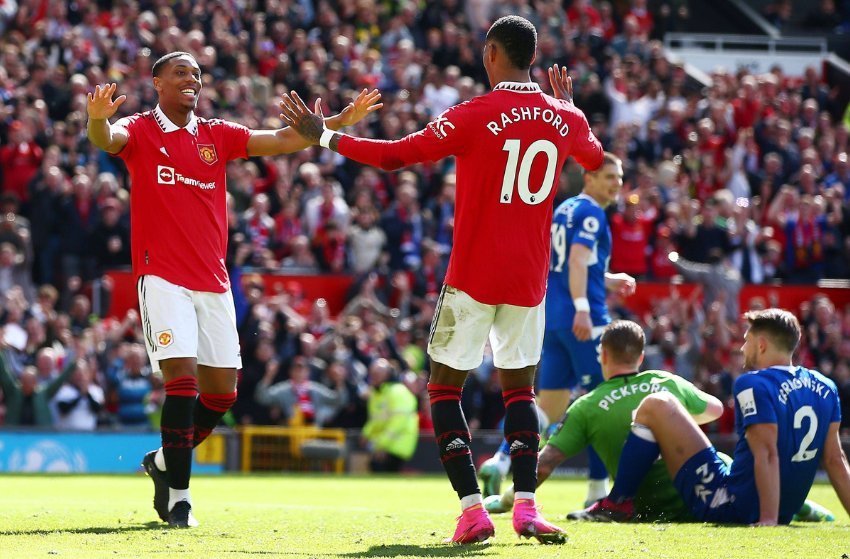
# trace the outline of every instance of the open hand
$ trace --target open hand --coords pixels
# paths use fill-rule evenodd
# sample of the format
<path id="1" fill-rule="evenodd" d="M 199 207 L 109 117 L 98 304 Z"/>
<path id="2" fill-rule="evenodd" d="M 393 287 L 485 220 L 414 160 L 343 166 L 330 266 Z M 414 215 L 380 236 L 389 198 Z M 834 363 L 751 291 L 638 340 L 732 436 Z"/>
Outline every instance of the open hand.
<path id="1" fill-rule="evenodd" d="M 379 102 L 381 99 L 381 92 L 374 88 L 370 93 L 365 87 L 358 95 L 355 100 L 347 105 L 340 114 L 340 120 L 341 126 L 350 126 L 355 124 L 373 112 L 383 107 L 383 103 Z"/>
<path id="2" fill-rule="evenodd" d="M 127 98 L 126 95 L 122 95 L 113 101 L 112 97 L 117 88 L 117 83 L 111 83 L 103 86 L 97 85 L 94 92 L 87 95 L 87 111 L 90 119 L 109 119 L 114 115 Z"/>
<path id="3" fill-rule="evenodd" d="M 290 127 L 306 140 L 317 145 L 325 128 L 324 123 L 324 116 L 321 107 L 321 99 L 316 99 L 315 109 L 315 113 L 310 111 L 298 94 L 293 91 L 291 96 L 287 93 L 283 93 L 279 105 L 281 109 L 280 118 Z"/>
<path id="4" fill-rule="evenodd" d="M 573 92 L 572 79 L 568 74 L 565 65 L 560 67 L 556 64 L 548 69 L 548 73 L 551 87 L 555 98 L 565 100 L 570 103 L 573 103 Z"/>
<path id="5" fill-rule="evenodd" d="M 593 325 L 590 316 L 588 312 L 580 311 L 582 312 L 576 312 L 572 327 L 572 331 L 578 341 L 587 341 L 591 339 Z"/>

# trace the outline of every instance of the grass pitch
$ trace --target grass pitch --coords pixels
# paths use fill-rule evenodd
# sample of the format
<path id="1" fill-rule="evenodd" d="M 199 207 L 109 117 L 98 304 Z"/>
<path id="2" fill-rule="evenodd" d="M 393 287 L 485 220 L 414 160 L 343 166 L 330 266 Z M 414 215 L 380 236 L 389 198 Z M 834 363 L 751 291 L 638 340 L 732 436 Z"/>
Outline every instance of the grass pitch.
<path id="1" fill-rule="evenodd" d="M 36 476 L 10 475 L 0 477 L 0 558 L 169 558 L 268 558 L 460 557 L 551 558 L 747 558 L 841 559 L 850 555 L 850 522 L 830 486 L 816 485 L 810 496 L 836 513 L 837 521 L 831 524 L 800 524 L 779 528 L 734 528 L 695 524 L 580 524 L 563 521 L 564 515 L 582 503 L 586 481 L 551 479 L 537 496 L 547 518 L 567 528 L 570 538 L 564 546 L 542 546 L 530 540 L 519 540 L 512 531 L 508 514 L 494 517 L 497 532 L 490 544 L 460 547 L 441 544 L 441 540 L 452 533 L 458 505 L 446 479 L 439 477 L 254 476 L 194 477 L 192 483 L 195 512 L 202 526 L 192 530 L 167 530 L 151 508 L 152 484 L 145 476 Z"/>

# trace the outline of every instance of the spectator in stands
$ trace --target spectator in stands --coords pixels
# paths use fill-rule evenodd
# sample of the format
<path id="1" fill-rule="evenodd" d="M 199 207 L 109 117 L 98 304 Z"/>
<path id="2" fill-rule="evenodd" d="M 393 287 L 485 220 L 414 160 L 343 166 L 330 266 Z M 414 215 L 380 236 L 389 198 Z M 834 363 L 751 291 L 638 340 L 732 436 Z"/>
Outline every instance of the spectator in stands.
<path id="1" fill-rule="evenodd" d="M 6 407 L 5 424 L 9 426 L 26 426 L 49 427 L 53 425 L 53 419 L 49 404 L 50 401 L 74 372 L 75 365 L 72 360 L 60 375 L 44 386 L 39 386 L 36 367 L 25 367 L 19 378 L 15 378 L 7 365 L 6 360 L 0 355 L 0 386 L 3 392 Z"/>
<path id="2" fill-rule="evenodd" d="M 811 9 L 802 22 L 802 26 L 809 29 L 827 31 L 836 31 L 843 21 L 836 9 L 835 0 L 820 0 L 817 6 Z"/>
<path id="3" fill-rule="evenodd" d="M 313 236 L 320 235 L 331 221 L 344 233 L 348 228 L 350 212 L 347 204 L 341 196 L 341 186 L 333 180 L 322 180 L 320 191 L 320 195 L 309 200 L 305 206 L 303 221 L 308 235 Z"/>
<path id="4" fill-rule="evenodd" d="M 665 281 L 675 276 L 677 272 L 675 267 L 668 257 L 670 253 L 675 251 L 675 246 L 672 241 L 670 228 L 665 225 L 660 225 L 656 231 L 654 245 L 651 250 L 650 264 L 649 269 L 651 278 L 655 280 Z"/>
<path id="5" fill-rule="evenodd" d="M 850 191 L 850 160 L 847 152 L 841 152 L 835 156 L 833 167 L 833 172 L 827 175 L 823 180 L 824 187 L 828 189 L 838 184 L 843 186 L 845 197 Z"/>
<path id="6" fill-rule="evenodd" d="M 211 95 L 199 102 L 198 115 L 237 119 L 260 127 L 267 117 L 268 98 L 285 85 L 323 99 L 328 113 L 352 90 L 380 81 L 387 109 L 358 125 L 357 136 L 398 137 L 421 128 L 438 108 L 440 94 L 425 100 L 424 87 L 464 101 L 487 87 L 478 49 L 495 9 L 521 11 L 539 20 L 540 59 L 568 60 L 575 84 L 575 100 L 606 147 L 630 155 L 626 180 L 641 198 L 642 211 L 662 226 L 650 232 L 650 272 L 658 279 L 674 274 L 666 253 L 678 250 L 689 259 L 717 259 L 728 250 L 745 281 L 758 282 L 761 262 L 764 282 L 787 280 L 786 249 L 797 240 L 767 214 L 782 185 L 787 183 L 822 207 L 828 222 L 820 239 L 824 277 L 850 278 L 850 169 L 846 158 L 850 111 L 844 124 L 830 96 L 830 85 L 815 66 L 805 70 L 801 83 L 792 73 L 712 72 L 713 85 L 703 95 L 680 61 L 668 60 L 659 45 L 646 39 L 651 15 L 653 40 L 682 22 L 687 13 L 686 3 L 650 2 L 557 2 L 406 2 L 386 17 L 344 2 L 337 10 L 321 3 L 316 10 L 261 13 L 250 5 L 229 15 L 228 24 L 209 32 L 210 0 L 197 0 L 194 13 L 149 2 L 108 11 L 90 2 L 86 16 L 66 2 L 47 2 L 44 13 L 20 9 L 0 39 L 0 80 L 16 86 L 0 89 L 0 105 L 8 110 L 0 126 L 0 154 L 14 153 L 14 162 L 0 157 L 0 171 L 35 173 L 22 186 L 14 221 L 0 218 L 0 241 L 14 244 L 39 295 L 28 304 L 15 280 L 5 294 L 8 368 L 19 374 L 40 346 L 55 348 L 58 356 L 77 345 L 90 345 L 87 332 L 103 328 L 106 348 L 141 341 L 140 327 L 125 321 L 93 322 L 93 280 L 114 263 L 107 235 L 87 232 L 108 222 L 114 198 L 126 209 L 127 175 L 120 161 L 93 150 L 83 136 L 81 115 L 86 93 L 98 75 L 121 81 L 121 88 L 139 93 L 121 107 L 122 116 L 155 104 L 155 92 L 146 79 L 153 61 L 169 50 L 188 49 L 201 61 Z M 338 325 L 318 341 L 317 355 L 327 362 L 340 355 L 354 384 L 370 362 L 391 354 L 390 346 L 426 338 L 437 298 L 420 281 L 435 240 L 444 258 L 450 243 L 452 166 L 418 165 L 413 174 L 377 172 L 330 154 L 309 151 L 275 161 L 234 163 L 229 170 L 229 265 L 271 266 L 292 273 L 318 273 L 321 268 L 360 274 L 377 272 L 344 319 L 361 321 L 353 333 Z M 283 364 L 299 353 L 312 300 L 250 288 L 239 322 L 245 363 L 265 341 Z M 347 257 L 340 258 L 338 239 L 315 254 L 317 236 L 307 229 L 306 208 L 322 198 L 323 184 L 335 182 L 334 203 L 340 198 L 357 225 L 343 228 Z M 730 242 L 725 250 L 723 237 L 688 239 L 679 226 L 692 221 L 699 231 L 702 209 L 687 206 L 694 194 L 712 199 L 724 187 L 732 191 L 732 209 L 718 203 L 715 220 Z M 262 194 L 266 196 L 274 234 L 261 258 L 249 261 L 252 236 L 242 215 Z M 634 184 L 656 174 L 662 207 L 647 203 L 648 189 Z M 11 190 L 6 173 L 0 198 L 0 216 L 9 214 Z M 615 110 L 601 83 L 614 83 L 618 99 Z M 668 330 L 681 342 L 684 319 L 677 318 Z M 400 332 L 392 307 L 406 317 L 411 330 Z M 803 343 L 801 360 L 818 352 Z M 702 118 L 714 132 L 698 134 Z M 107 348 L 104 370 L 116 359 Z M 572 168 L 561 181 L 566 194 Z M 788 218 L 799 217 L 799 199 Z M 454 65 L 469 79 L 455 79 Z M 706 378 L 718 373 L 702 364 Z M 240 50 L 241 32 L 251 37 Z M 791 273 L 791 281 L 803 281 L 800 273 Z M 694 344 L 703 352 L 709 339 Z"/>
<path id="7" fill-rule="evenodd" d="M 378 214 L 372 206 L 358 210 L 349 234 L 348 242 L 349 248 L 349 259 L 351 271 L 356 274 L 362 274 L 377 267 L 387 241 L 386 234 L 377 224 Z"/>
<path id="8" fill-rule="evenodd" d="M 612 250 L 610 266 L 611 272 L 626 273 L 638 279 L 642 279 L 646 277 L 648 270 L 647 258 L 651 233 L 653 225 L 651 218 L 643 215 L 640 208 L 640 197 L 636 192 L 625 196 L 624 210 L 613 215 L 610 221 L 611 226 Z"/>
<path id="9" fill-rule="evenodd" d="M 725 257 L 716 262 L 708 264 L 689 261 L 674 252 L 669 255 L 670 260 L 687 281 L 698 283 L 702 286 L 705 295 L 704 302 L 706 307 L 719 300 L 725 303 L 726 311 L 726 316 L 738 317 L 738 295 L 742 287 L 742 280 L 740 271 L 733 266 L 729 258 Z"/>
<path id="10" fill-rule="evenodd" d="M 798 283 L 814 283 L 824 275 L 824 243 L 828 228 L 836 225 L 841 221 L 840 206 L 834 203 L 827 214 L 824 200 L 821 196 L 814 197 L 807 195 L 800 196 L 792 186 L 785 185 L 769 208 L 768 218 L 779 226 L 784 233 L 785 243 L 785 268 L 788 280 Z"/>
<path id="11" fill-rule="evenodd" d="M 118 422 L 123 426 L 132 427 L 149 427 L 149 420 L 146 409 L 146 400 L 153 388 L 150 378 L 151 373 L 146 358 L 146 351 L 142 345 L 136 343 L 123 346 L 120 357 L 112 364 L 113 369 L 107 374 L 110 385 L 110 399 L 117 407 L 116 413 Z"/>
<path id="12" fill-rule="evenodd" d="M 370 469 L 374 472 L 398 472 L 406 461 L 410 459 L 415 451 L 418 441 L 418 403 L 416 398 L 405 385 L 397 381 L 396 372 L 390 362 L 382 358 L 376 360 L 370 365 L 368 378 L 371 391 L 368 400 L 368 419 L 362 430 L 362 441 L 370 447 L 371 454 Z"/>
<path id="13" fill-rule="evenodd" d="M 256 265 L 264 265 L 272 259 L 273 241 L 276 235 L 274 219 L 269 214 L 269 197 L 265 194 L 258 194 L 251 199 L 251 207 L 243 214 L 242 219 L 247 235 L 247 241 L 251 244 L 253 251 L 251 262 Z"/>
<path id="14" fill-rule="evenodd" d="M 100 206 L 101 219 L 92 231 L 89 241 L 90 250 L 98 266 L 98 275 L 102 274 L 105 270 L 130 266 L 131 262 L 130 245 L 130 231 L 126 223 L 122 220 L 123 214 L 121 202 L 117 198 L 109 197 Z"/>
<path id="15" fill-rule="evenodd" d="M 290 271 L 300 273 L 317 273 L 319 269 L 318 263 L 316 258 L 310 247 L 310 242 L 307 236 L 301 235 L 296 235 L 291 242 L 291 254 L 281 261 L 281 268 Z"/>
<path id="16" fill-rule="evenodd" d="M 452 173 L 446 173 L 443 177 L 443 181 L 438 194 L 428 204 L 423 214 L 425 220 L 427 224 L 427 237 L 436 241 L 442 254 L 448 255 L 451 249 L 453 236 L 455 207 L 456 185 L 456 176 Z"/>
<path id="17" fill-rule="evenodd" d="M 414 268 L 418 265 L 420 258 L 420 249 L 424 231 L 423 221 L 419 208 L 416 175 L 411 171 L 402 171 L 399 175 L 399 184 L 396 190 L 396 200 L 383 215 L 381 224 L 387 235 L 387 245 L 390 257 L 389 265 L 393 269 Z"/>
<path id="18" fill-rule="evenodd" d="M 263 378 L 257 385 L 255 392 L 255 401 L 262 405 L 271 407 L 273 418 L 276 414 L 282 423 L 295 426 L 310 425 L 325 426 L 348 401 L 348 392 L 344 378 L 336 378 L 337 384 L 331 389 L 311 380 L 307 359 L 300 355 L 293 360 L 289 373 L 289 379 L 275 384 L 273 382 L 278 373 L 278 362 L 271 361 Z"/>
<path id="19" fill-rule="evenodd" d="M 13 193 L 22 201 L 26 203 L 29 199 L 29 191 L 28 187 L 31 180 L 37 173 L 44 155 L 43 150 L 33 139 L 33 132 L 29 125 L 19 120 L 14 120 L 9 126 L 9 133 L 8 142 L 0 148 L 0 172 L 2 173 L 4 193 Z"/>
<path id="20" fill-rule="evenodd" d="M 366 403 L 368 396 L 368 387 L 358 375 L 351 374 L 343 361 L 332 361 L 328 365 L 325 375 L 324 383 L 327 387 L 335 389 L 344 384 L 347 395 L 346 403 L 339 408 L 334 416 L 326 423 L 327 427 L 347 429 L 361 429 L 367 420 L 367 412 Z"/>
<path id="21" fill-rule="evenodd" d="M 53 399 L 56 409 L 56 418 L 55 425 L 57 429 L 77 431 L 91 431 L 97 428 L 99 415 L 105 404 L 105 397 L 102 388 L 94 382 L 94 370 L 91 363 L 84 359 L 77 359 L 74 364 L 74 371 L 68 383 L 63 385 Z"/>
<path id="22" fill-rule="evenodd" d="M 34 366 L 36 370 L 37 382 L 38 386 L 45 386 L 60 375 L 55 350 L 51 347 L 42 347 L 35 355 Z"/>
<path id="23" fill-rule="evenodd" d="M 86 281 L 93 276 L 90 248 L 88 243 L 95 228 L 100 219 L 99 210 L 92 195 L 91 180 L 87 174 L 78 174 L 72 178 L 72 189 L 64 192 L 58 202 L 57 218 L 58 224 L 59 249 L 62 277 L 66 280 L 77 275 Z"/>
<path id="24" fill-rule="evenodd" d="M 31 276 L 31 272 L 26 263 L 24 255 L 20 253 L 18 248 L 13 244 L 9 242 L 0 243 L 0 297 L 4 296 L 6 293 L 14 287 L 19 287 L 22 291 L 28 302 L 32 302 L 35 295 L 35 290 L 32 284 Z M 5 218 L 0 215 L 0 222 Z"/>

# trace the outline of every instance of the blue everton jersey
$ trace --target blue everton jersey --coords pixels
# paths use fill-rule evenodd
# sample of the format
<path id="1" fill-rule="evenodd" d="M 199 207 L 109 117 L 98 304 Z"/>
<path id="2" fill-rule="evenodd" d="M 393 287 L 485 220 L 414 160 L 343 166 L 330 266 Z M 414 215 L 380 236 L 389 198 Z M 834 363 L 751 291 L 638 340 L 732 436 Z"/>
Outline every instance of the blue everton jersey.
<path id="1" fill-rule="evenodd" d="M 736 424 L 739 438 L 735 451 L 728 484 L 729 493 L 735 497 L 735 506 L 751 523 L 759 519 L 759 502 L 754 473 L 754 459 L 744 435 L 746 428 L 752 424 L 769 423 L 778 425 L 777 445 L 780 473 L 780 496 L 779 523 L 788 523 L 803 504 L 811 487 L 822 457 L 822 453 L 830 423 L 841 420 L 838 392 L 835 384 L 819 372 L 800 367 L 773 367 L 741 375 L 735 382 Z"/>
<path id="2" fill-rule="evenodd" d="M 594 326 L 601 326 L 610 322 L 606 301 L 605 274 L 608 270 L 611 248 L 611 233 L 604 210 L 591 197 L 582 194 L 566 200 L 556 208 L 551 227 L 551 245 L 550 266 L 546 299 L 546 329 L 571 328 L 575 312 L 569 287 L 569 271 L 568 260 L 571 247 L 576 242 L 589 248 L 592 252 L 588 267 L 587 296 L 589 302 L 591 319 Z"/>

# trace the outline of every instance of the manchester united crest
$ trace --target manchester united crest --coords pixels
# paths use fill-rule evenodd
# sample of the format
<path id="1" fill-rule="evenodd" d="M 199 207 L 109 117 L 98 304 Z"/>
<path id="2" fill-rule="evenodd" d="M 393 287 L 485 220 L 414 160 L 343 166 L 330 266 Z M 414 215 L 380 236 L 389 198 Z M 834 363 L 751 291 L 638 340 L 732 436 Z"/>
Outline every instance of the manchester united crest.
<path id="1" fill-rule="evenodd" d="M 171 329 L 162 331 L 156 333 L 156 339 L 159 346 L 164 348 L 170 346 L 173 342 L 173 335 Z"/>
<path id="2" fill-rule="evenodd" d="M 211 165 L 217 162 L 217 154 L 214 145 L 208 144 L 198 144 L 198 150 L 200 158 L 207 164 Z"/>

